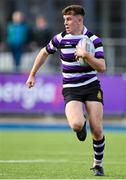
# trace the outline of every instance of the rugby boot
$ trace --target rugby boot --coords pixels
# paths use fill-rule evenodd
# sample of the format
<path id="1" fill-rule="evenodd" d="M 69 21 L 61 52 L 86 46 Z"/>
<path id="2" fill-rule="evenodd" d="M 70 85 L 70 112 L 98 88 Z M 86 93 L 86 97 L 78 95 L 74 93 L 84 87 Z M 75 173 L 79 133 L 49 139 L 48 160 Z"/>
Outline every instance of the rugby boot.
<path id="1" fill-rule="evenodd" d="M 103 167 L 96 165 L 89 170 L 93 170 L 94 176 L 104 176 L 104 171 Z"/>
<path id="2" fill-rule="evenodd" d="M 87 135 L 86 124 L 86 120 L 84 124 L 84 125 L 81 131 L 77 132 L 76 131 L 77 138 L 81 141 L 85 141 Z"/>

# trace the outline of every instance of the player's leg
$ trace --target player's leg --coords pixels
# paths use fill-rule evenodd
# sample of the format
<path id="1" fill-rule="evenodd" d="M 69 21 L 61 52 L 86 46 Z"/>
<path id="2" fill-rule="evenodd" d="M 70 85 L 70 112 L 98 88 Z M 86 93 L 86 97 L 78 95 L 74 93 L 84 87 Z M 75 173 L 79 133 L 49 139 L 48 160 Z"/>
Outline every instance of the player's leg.
<path id="1" fill-rule="evenodd" d="M 104 154 L 105 140 L 103 133 L 102 118 L 103 120 L 103 106 L 101 102 L 93 101 L 87 101 L 85 104 L 88 115 L 90 127 L 93 139 L 94 158 L 93 168 L 94 172 L 94 174 L 100 176 L 104 175 L 103 169 L 102 166 L 103 156 Z"/>
<path id="2" fill-rule="evenodd" d="M 94 101 L 86 101 L 85 106 L 86 104 L 86 109 L 88 114 L 89 122 L 91 130 L 92 135 L 94 140 L 100 140 L 103 136 L 103 127 L 102 123 L 103 115 L 103 107 L 102 103 Z"/>
<path id="3" fill-rule="evenodd" d="M 77 101 L 74 100 L 70 101 L 66 104 L 65 111 L 68 122 L 70 126 L 77 134 L 77 136 L 80 141 L 84 141 L 86 138 L 87 133 L 86 130 L 86 120 L 84 116 L 83 107 L 83 103 L 78 101 Z"/>

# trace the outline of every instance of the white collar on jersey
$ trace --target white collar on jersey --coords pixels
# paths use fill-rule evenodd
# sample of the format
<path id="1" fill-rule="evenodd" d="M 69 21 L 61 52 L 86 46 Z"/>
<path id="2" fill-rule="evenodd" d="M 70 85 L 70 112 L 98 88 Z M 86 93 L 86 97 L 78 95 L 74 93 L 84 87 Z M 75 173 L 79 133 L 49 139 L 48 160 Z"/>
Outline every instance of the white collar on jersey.
<path id="1" fill-rule="evenodd" d="M 84 26 L 83 34 L 86 34 L 87 30 L 88 29 Z"/>

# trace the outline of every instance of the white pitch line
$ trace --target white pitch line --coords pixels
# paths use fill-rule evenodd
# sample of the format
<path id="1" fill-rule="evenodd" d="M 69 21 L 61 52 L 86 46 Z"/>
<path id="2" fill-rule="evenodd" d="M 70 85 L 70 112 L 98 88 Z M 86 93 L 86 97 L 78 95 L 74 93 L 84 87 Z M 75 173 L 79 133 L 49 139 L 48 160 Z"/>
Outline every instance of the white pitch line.
<path id="1" fill-rule="evenodd" d="M 11 164 L 22 163 L 74 163 L 87 164 L 87 162 L 85 161 L 72 160 L 64 159 L 53 160 L 41 159 L 38 159 L 34 160 L 0 160 L 1 165 L 2 163 L 6 164 L 10 164 L 9 163 Z M 110 164 L 119 165 L 126 165 L 126 162 L 122 162 L 112 161 L 114 162 L 110 161 L 112 162 L 107 161 L 109 162 L 104 162 L 104 164 L 108 164 L 112 165 Z"/>
<path id="2" fill-rule="evenodd" d="M 0 160 L 0 163 L 66 163 L 69 161 L 64 159 L 54 160 L 49 160 L 43 159 L 40 159 L 36 160 Z"/>

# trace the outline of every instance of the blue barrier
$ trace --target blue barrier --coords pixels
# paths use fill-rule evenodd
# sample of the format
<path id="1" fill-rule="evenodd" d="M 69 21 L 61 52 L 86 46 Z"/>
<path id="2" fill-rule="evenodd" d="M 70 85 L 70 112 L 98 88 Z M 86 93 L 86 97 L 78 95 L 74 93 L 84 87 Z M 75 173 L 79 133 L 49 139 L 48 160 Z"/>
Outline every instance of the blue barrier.
<path id="1" fill-rule="evenodd" d="M 69 126 L 66 124 L 41 124 L 25 123 L 26 124 L 20 123 L 0 123 L 0 130 L 33 130 L 48 131 L 46 130 L 53 131 L 69 131 L 71 130 Z M 111 124 L 112 125 L 108 124 L 104 124 L 103 127 L 105 131 L 114 131 L 118 132 L 116 131 L 126 132 L 126 126 L 120 125 L 119 125 L 115 124 L 117 125 Z M 89 130 L 89 125 L 87 125 L 87 129 Z"/>

